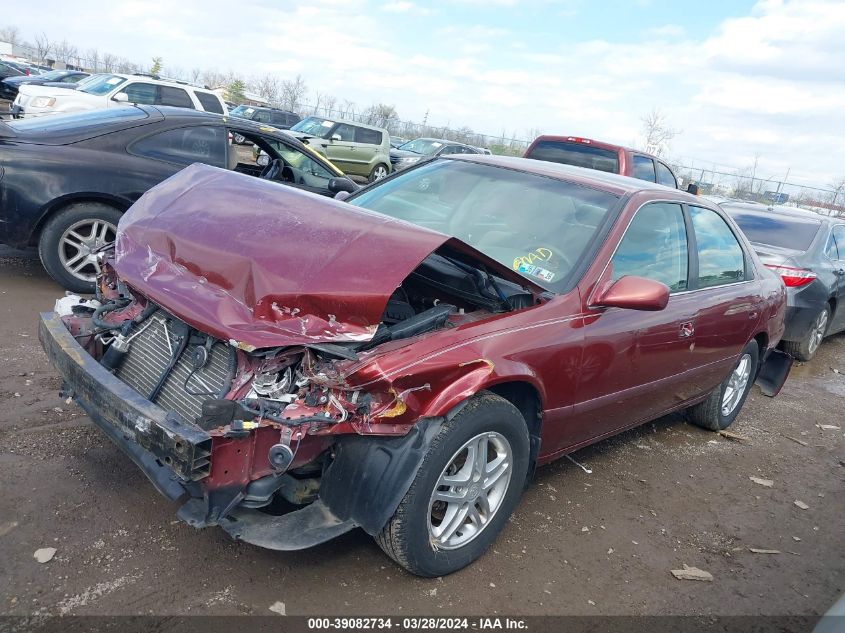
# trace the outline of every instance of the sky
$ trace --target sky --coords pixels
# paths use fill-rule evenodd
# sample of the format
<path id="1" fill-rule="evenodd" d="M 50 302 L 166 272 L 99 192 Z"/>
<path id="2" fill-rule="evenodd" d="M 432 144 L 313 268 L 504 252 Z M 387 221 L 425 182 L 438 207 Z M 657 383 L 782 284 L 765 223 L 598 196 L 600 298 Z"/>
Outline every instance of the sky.
<path id="1" fill-rule="evenodd" d="M 642 140 L 642 117 L 657 107 L 677 133 L 668 155 L 682 164 L 747 168 L 757 162 L 757 177 L 778 178 L 823 187 L 845 178 L 845 0 L 441 0 L 120 0 L 116 2 L 41 0 L 8 3 L 0 16 L 0 26 L 16 25 L 26 41 L 43 31 L 52 39 L 67 38 L 83 51 L 93 47 L 147 65 L 153 56 L 163 56 L 165 67 L 230 69 L 248 77 L 271 72 L 286 80 L 301 73 L 310 89 L 355 102 L 362 108 L 377 102 L 393 104 L 403 120 L 421 121 L 428 112 L 428 123 L 526 139 L 531 131 L 582 136 L 629 145 Z"/>

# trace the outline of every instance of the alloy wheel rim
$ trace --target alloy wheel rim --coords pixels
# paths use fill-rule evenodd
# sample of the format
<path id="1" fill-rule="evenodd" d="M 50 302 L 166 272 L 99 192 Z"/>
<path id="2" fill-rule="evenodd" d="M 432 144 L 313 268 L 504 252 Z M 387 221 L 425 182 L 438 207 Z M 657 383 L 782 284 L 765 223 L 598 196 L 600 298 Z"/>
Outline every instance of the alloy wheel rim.
<path id="1" fill-rule="evenodd" d="M 374 180 L 379 180 L 387 176 L 387 172 L 385 168 L 382 166 L 378 166 L 380 167 L 377 167 L 374 173 Z"/>
<path id="2" fill-rule="evenodd" d="M 810 337 L 809 346 L 810 355 L 816 352 L 822 341 L 826 332 L 828 320 L 828 314 L 826 310 L 822 310 L 822 311 L 817 318 L 816 322 Z"/>
<path id="3" fill-rule="evenodd" d="M 66 271 L 74 277 L 87 282 L 94 281 L 100 270 L 96 250 L 115 240 L 116 228 L 113 223 L 102 220 L 92 220 L 88 219 L 74 223 L 64 231 L 60 238 L 58 252 L 61 264 Z"/>
<path id="4" fill-rule="evenodd" d="M 721 412 L 723 416 L 728 416 L 736 409 L 744 393 L 750 377 L 751 367 L 751 355 L 746 353 L 741 358 L 739 362 L 730 376 L 723 395 L 722 401 Z"/>
<path id="5" fill-rule="evenodd" d="M 464 546 L 480 535 L 487 527 L 501 506 L 508 489 L 513 467 L 512 449 L 507 439 L 498 432 L 484 432 L 470 439 L 454 453 L 437 480 L 428 505 L 428 529 L 430 541 L 435 548 L 443 550 L 453 550 Z"/>

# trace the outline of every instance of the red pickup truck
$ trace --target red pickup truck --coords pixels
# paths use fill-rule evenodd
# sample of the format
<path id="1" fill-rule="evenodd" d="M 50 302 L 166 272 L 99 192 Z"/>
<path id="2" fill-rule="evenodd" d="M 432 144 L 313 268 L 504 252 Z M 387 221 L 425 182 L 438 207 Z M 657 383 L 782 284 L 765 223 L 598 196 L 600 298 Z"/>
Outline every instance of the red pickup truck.
<path id="1" fill-rule="evenodd" d="M 523 157 L 589 168 L 632 177 L 678 189 L 677 180 L 669 167 L 657 157 L 638 150 L 581 137 L 543 135 L 536 138 L 527 149 Z"/>

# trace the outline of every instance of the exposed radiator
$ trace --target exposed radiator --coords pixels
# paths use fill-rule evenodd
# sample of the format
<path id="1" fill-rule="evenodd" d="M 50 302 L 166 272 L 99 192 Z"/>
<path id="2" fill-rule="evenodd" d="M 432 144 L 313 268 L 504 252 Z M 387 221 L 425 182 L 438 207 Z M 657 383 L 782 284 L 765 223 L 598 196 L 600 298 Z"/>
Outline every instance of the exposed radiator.
<path id="1" fill-rule="evenodd" d="M 129 334 L 130 348 L 116 372 L 117 377 L 143 395 L 148 398 L 167 369 L 183 338 L 187 336 L 190 342 L 186 345 L 173 368 L 169 371 L 161 388 L 151 400 L 166 410 L 176 411 L 185 421 L 194 422 L 201 412 L 202 401 L 211 398 L 220 398 L 228 391 L 233 377 L 235 365 L 235 350 L 214 338 L 210 347 L 205 341 L 206 337 L 192 330 L 183 323 L 159 310 L 141 324 L 134 325 Z M 206 363 L 197 369 L 193 358 L 198 354 L 207 356 Z"/>

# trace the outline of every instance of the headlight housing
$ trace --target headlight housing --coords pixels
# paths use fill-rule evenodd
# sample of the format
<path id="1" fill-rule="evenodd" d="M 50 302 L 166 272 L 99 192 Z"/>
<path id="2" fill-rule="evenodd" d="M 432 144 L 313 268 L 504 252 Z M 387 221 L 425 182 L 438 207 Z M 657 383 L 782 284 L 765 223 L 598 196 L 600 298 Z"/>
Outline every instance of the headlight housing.
<path id="1" fill-rule="evenodd" d="M 404 157 L 399 159 L 398 164 L 402 166 L 408 166 L 420 161 L 420 157 Z"/>
<path id="2" fill-rule="evenodd" d="M 55 103 L 56 99 L 51 97 L 43 97 L 37 97 L 32 100 L 31 106 L 37 108 L 41 108 L 52 107 Z"/>

